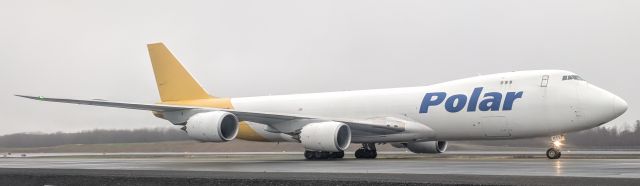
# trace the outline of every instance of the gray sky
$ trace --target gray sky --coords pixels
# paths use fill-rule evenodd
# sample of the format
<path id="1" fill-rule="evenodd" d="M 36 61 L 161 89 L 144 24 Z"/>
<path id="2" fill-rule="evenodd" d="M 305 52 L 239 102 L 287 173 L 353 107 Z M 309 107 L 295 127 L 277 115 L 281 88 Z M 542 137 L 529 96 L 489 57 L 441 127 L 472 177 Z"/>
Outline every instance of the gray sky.
<path id="1" fill-rule="evenodd" d="M 640 1 L 544 0 L 518 1 L 514 0 L 404 1 L 342 1 L 261 1 L 230 0 L 226 1 L 92 0 L 4 0 L 0 4 L 0 115 L 3 121 L 0 133 L 31 132 L 76 131 L 96 128 L 113 129 L 169 126 L 168 122 L 153 117 L 150 112 L 39 102 L 17 98 L 13 94 L 41 95 L 50 97 L 91 98 L 152 103 L 159 99 L 146 48 L 147 43 L 163 41 L 209 91 L 216 96 L 234 97 L 413 86 L 421 86 L 481 74 L 534 69 L 564 69 L 578 73 L 589 81 L 626 99 L 631 107 L 627 113 L 609 125 L 619 125 L 639 119 L 634 106 L 640 104 L 637 75 L 640 57 Z"/>

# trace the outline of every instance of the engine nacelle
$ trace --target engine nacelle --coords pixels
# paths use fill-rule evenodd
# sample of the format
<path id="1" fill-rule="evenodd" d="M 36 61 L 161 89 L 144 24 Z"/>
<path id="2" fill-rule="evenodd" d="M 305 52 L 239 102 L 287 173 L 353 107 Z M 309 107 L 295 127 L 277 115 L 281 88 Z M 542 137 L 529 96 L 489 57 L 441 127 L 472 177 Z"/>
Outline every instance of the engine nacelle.
<path id="1" fill-rule="evenodd" d="M 304 147 L 309 150 L 319 151 L 334 152 L 338 152 L 343 151 L 349 147 L 351 140 L 351 131 L 349 126 L 343 123 L 337 122 L 319 122 L 305 125 L 301 130 L 300 135 L 300 140 Z"/>
<path id="2" fill-rule="evenodd" d="M 441 153 L 446 151 L 447 147 L 447 142 L 445 141 L 427 141 L 425 142 L 411 142 L 407 143 L 406 147 L 412 152 L 417 153 Z"/>
<path id="3" fill-rule="evenodd" d="M 238 126 L 239 122 L 236 116 L 231 113 L 222 111 L 214 111 L 210 112 L 199 113 L 194 115 L 190 117 L 187 121 L 185 130 L 189 136 L 200 141 L 211 142 L 224 142 L 232 140 L 237 136 L 239 127 Z"/>

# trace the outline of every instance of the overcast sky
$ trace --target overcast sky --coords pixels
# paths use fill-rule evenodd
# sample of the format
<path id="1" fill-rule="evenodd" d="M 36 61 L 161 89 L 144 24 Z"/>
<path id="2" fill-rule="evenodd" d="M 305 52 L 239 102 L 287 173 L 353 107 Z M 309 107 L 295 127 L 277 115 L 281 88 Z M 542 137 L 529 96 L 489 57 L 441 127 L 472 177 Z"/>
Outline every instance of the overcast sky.
<path id="1" fill-rule="evenodd" d="M 147 43 L 163 41 L 209 92 L 217 96 L 234 97 L 414 86 L 420 86 L 482 74 L 535 69 L 565 69 L 579 74 L 592 83 L 627 99 L 631 108 L 626 114 L 607 125 L 618 125 L 640 119 L 634 106 L 640 104 L 638 74 L 640 63 L 640 1 L 590 0 L 542 0 L 520 1 L 513 0 L 371 1 L 299 1 L 229 0 L 225 1 L 93 0 L 5 0 L 0 3 L 0 112 L 2 121 L 0 133 L 74 131 L 98 128 L 116 129 L 170 126 L 168 122 L 154 117 L 149 112 L 40 102 L 17 98 L 13 94 L 39 95 L 53 97 L 102 99 L 152 103 L 159 99 L 146 47 Z"/>

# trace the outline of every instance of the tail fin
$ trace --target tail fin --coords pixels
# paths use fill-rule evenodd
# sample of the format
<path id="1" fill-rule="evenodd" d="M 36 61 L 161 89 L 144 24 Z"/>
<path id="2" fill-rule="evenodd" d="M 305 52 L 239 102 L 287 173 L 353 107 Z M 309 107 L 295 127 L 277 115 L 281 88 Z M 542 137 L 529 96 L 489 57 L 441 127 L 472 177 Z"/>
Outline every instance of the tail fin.
<path id="1" fill-rule="evenodd" d="M 162 102 L 188 100 L 205 99 L 212 98 L 180 63 L 166 47 L 163 43 L 155 43 L 147 45 L 153 68 L 157 85 Z"/>

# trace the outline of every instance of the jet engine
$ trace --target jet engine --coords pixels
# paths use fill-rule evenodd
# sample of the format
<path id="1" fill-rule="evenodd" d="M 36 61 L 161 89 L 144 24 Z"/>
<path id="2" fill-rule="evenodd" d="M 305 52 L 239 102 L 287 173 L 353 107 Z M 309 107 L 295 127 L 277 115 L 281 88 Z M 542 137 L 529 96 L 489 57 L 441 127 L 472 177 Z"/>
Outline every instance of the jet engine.
<path id="1" fill-rule="evenodd" d="M 320 122 L 316 123 L 311 123 L 304 126 L 301 130 L 299 136 L 301 142 L 306 149 L 315 151 L 338 152 L 343 151 L 349 147 L 351 140 L 351 131 L 349 126 L 343 123 L 339 122 Z"/>
<path id="2" fill-rule="evenodd" d="M 445 141 L 426 141 L 424 142 L 410 142 L 406 144 L 406 146 L 411 152 L 418 153 L 441 153 L 446 151 L 447 146 L 447 142 Z"/>
<path id="3" fill-rule="evenodd" d="M 186 125 L 184 129 L 189 136 L 200 141 L 209 142 L 224 142 L 232 140 L 237 136 L 239 127 L 238 126 L 239 122 L 236 116 L 231 113 L 222 111 L 214 111 L 210 112 L 199 113 L 192 116 L 188 119 Z"/>

